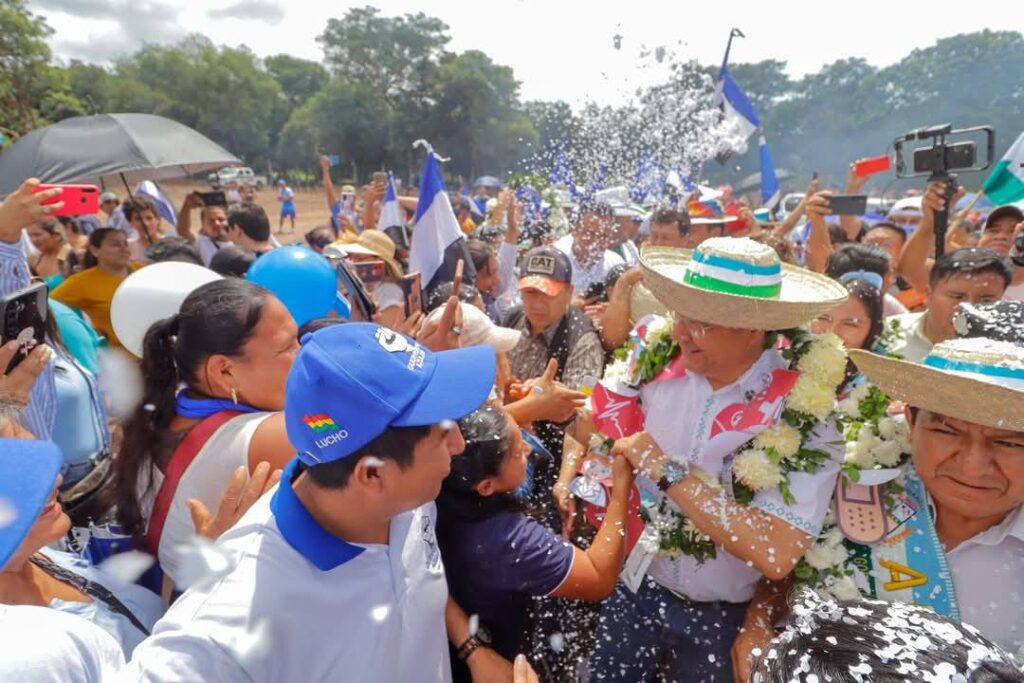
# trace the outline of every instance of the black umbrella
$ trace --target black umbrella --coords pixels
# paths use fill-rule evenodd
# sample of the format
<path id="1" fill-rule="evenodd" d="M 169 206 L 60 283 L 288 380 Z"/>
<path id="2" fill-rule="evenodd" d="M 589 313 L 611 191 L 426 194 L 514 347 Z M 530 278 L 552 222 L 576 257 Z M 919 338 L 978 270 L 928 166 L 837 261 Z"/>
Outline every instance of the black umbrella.
<path id="1" fill-rule="evenodd" d="M 757 172 L 746 177 L 734 187 L 735 191 L 741 193 L 754 190 L 760 188 L 761 184 L 761 173 Z M 788 170 L 780 168 L 776 170 L 776 180 L 781 181 L 792 178 L 793 174 Z"/>
<path id="2" fill-rule="evenodd" d="M 472 187 L 475 188 L 480 187 L 500 189 L 502 186 L 501 182 L 496 177 L 490 176 L 481 176 L 475 180 Z"/>
<path id="3" fill-rule="evenodd" d="M 0 156 L 0 197 L 14 191 L 26 178 L 36 177 L 45 183 L 78 183 L 105 184 L 121 182 L 126 186 L 145 180 L 158 180 L 185 176 L 242 162 L 224 148 L 187 126 L 161 116 L 135 113 L 120 113 L 71 118 L 31 132 L 21 138 Z"/>

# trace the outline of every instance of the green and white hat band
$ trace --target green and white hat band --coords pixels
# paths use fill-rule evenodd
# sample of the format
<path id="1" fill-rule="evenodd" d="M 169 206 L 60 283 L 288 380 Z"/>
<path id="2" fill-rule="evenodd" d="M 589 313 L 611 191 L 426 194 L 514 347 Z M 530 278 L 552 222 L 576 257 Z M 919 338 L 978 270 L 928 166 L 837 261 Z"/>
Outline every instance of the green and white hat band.
<path id="1" fill-rule="evenodd" d="M 715 292 L 759 298 L 777 298 L 781 292 L 782 278 L 782 269 L 772 248 L 752 241 L 733 238 L 715 238 L 706 242 L 717 242 L 723 239 L 733 242 L 745 242 L 768 250 L 775 259 L 774 263 L 755 263 L 742 258 L 737 258 L 735 254 L 710 253 L 701 247 L 694 251 L 685 273 L 684 282 L 694 287 Z M 763 261 L 766 254 L 755 254 Z"/>
<path id="2" fill-rule="evenodd" d="M 923 361 L 923 365 L 955 374 L 1020 391 L 1024 391 L 1024 349 L 1012 343 L 979 338 L 959 338 L 937 344 Z"/>

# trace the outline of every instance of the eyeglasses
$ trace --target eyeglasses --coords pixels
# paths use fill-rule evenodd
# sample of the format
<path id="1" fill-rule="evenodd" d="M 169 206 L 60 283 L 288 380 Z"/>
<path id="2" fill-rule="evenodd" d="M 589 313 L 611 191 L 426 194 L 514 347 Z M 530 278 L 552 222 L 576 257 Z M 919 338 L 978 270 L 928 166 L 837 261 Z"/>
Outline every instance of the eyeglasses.
<path id="1" fill-rule="evenodd" d="M 709 332 L 719 327 L 715 325 L 706 324 L 691 320 L 677 315 L 676 321 L 683 326 L 688 337 L 696 341 L 704 339 Z"/>

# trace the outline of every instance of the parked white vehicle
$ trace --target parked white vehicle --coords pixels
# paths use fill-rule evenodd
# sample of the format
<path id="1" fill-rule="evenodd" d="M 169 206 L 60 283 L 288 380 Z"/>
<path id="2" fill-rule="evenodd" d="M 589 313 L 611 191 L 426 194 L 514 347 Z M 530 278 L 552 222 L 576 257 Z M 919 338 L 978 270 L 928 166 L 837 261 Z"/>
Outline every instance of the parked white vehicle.
<path id="1" fill-rule="evenodd" d="M 215 189 L 226 186 L 232 181 L 236 181 L 239 186 L 247 183 L 259 191 L 268 184 L 265 176 L 256 175 L 252 169 L 248 167 L 225 167 L 214 173 L 208 174 L 208 182 Z"/>

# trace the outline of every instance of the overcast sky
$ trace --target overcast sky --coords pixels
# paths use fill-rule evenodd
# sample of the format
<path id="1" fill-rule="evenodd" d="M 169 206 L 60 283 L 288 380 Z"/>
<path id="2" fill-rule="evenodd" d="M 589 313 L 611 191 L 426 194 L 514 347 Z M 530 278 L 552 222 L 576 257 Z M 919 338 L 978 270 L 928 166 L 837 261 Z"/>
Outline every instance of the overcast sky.
<path id="1" fill-rule="evenodd" d="M 30 8 L 43 15 L 56 31 L 51 44 L 58 57 L 105 61 L 130 52 L 145 42 L 171 42 L 191 32 L 201 32 L 220 44 L 246 44 L 260 56 L 287 53 L 318 61 L 322 56 L 315 39 L 331 16 L 341 17 L 349 7 L 372 3 L 388 16 L 421 11 L 449 24 L 452 50 L 478 49 L 514 69 L 524 99 L 563 99 L 576 106 L 587 100 L 610 104 L 627 97 L 637 86 L 660 82 L 665 74 L 652 56 L 658 46 L 675 55 L 709 64 L 720 62 L 731 26 L 740 27 L 748 37 L 735 41 L 731 61 L 784 60 L 792 76 L 800 76 L 843 57 L 859 56 L 878 66 L 892 64 L 914 49 L 930 46 L 940 37 L 989 28 L 1024 32 L 1024 12 L 1006 12 L 1007 5 L 990 0 L 950 13 L 941 4 L 870 0 L 826 6 L 807 3 L 740 0 L 713 5 L 665 0 L 506 0 L 502 2 L 470 2 L 466 0 L 382 0 L 358 4 L 306 0 L 30 0 Z M 614 49 L 614 36 L 621 35 L 621 50 Z"/>

